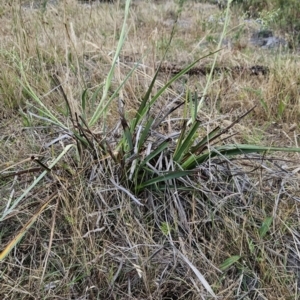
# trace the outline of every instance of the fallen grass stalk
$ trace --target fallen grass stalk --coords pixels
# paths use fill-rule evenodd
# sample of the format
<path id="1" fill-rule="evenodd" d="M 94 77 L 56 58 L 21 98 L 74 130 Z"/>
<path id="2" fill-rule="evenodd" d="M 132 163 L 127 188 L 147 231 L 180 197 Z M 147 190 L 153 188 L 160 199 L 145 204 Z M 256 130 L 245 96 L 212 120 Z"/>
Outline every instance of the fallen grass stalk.
<path id="1" fill-rule="evenodd" d="M 119 185 L 112 179 L 110 179 L 110 182 L 116 187 L 120 190 L 127 194 L 135 203 L 141 206 L 143 206 L 143 204 L 131 193 L 126 189 L 120 185 Z"/>
<path id="2" fill-rule="evenodd" d="M 213 291 L 211 287 L 204 277 L 194 265 L 190 262 L 188 258 L 179 251 L 176 248 L 176 251 L 179 255 L 192 270 L 208 292 L 215 298 L 217 297 Z"/>
<path id="3" fill-rule="evenodd" d="M 57 192 L 55 192 L 47 198 L 44 202 L 36 211 L 30 219 L 20 230 L 15 236 L 5 247 L 0 254 L 0 261 L 3 261 L 5 258 L 11 251 L 20 241 L 41 214 L 52 200 L 57 196 Z M 5 213 L 3 218 L 5 218 L 8 214 L 7 210 Z M 10 210 L 8 211 L 11 211 L 11 207 Z"/>
<path id="4" fill-rule="evenodd" d="M 32 183 L 22 194 L 22 195 L 15 200 L 11 206 L 3 211 L 0 217 L 0 222 L 4 220 L 14 210 L 22 199 L 27 196 L 32 189 L 37 186 L 40 181 L 45 177 L 48 172 L 48 170 L 49 168 L 51 170 L 60 160 L 73 146 L 75 145 L 71 144 L 67 146 L 66 146 L 60 154 L 49 166 L 50 167 L 46 170 L 41 173 Z"/>

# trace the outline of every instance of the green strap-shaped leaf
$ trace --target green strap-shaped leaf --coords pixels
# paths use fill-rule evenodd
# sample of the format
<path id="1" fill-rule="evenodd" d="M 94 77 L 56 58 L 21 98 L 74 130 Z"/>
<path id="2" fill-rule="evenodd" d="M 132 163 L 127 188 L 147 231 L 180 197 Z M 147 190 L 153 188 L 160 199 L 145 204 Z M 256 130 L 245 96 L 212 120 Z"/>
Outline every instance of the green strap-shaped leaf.
<path id="1" fill-rule="evenodd" d="M 138 142 L 138 148 L 139 152 L 142 147 L 149 134 L 151 127 L 154 121 L 154 117 L 152 116 L 150 116 L 144 128 L 143 129 Z"/>
<path id="2" fill-rule="evenodd" d="M 193 144 L 195 134 L 201 123 L 199 120 L 196 120 L 192 125 L 187 135 L 187 136 L 182 143 L 182 144 L 177 150 L 174 155 L 173 159 L 178 163 L 180 163 L 181 159 L 185 153 L 187 153 L 190 149 L 192 142 Z"/>
<path id="3" fill-rule="evenodd" d="M 262 239 L 264 237 L 269 230 L 271 225 L 273 221 L 273 217 L 269 217 L 265 218 L 259 230 L 259 235 Z"/>
<path id="4" fill-rule="evenodd" d="M 121 119 L 122 127 L 123 125 L 124 135 L 128 145 L 130 154 L 131 154 L 131 153 L 133 149 L 133 141 L 129 126 L 128 125 L 125 119 L 125 118 L 122 117 Z"/>
<path id="5" fill-rule="evenodd" d="M 272 152 L 276 151 L 289 152 L 300 152 L 300 148 L 290 148 L 270 147 L 258 146 L 254 145 L 240 144 L 230 144 L 219 147 L 216 147 L 215 150 L 213 149 L 209 152 L 197 156 L 193 155 L 184 162 L 181 166 L 184 170 L 190 170 L 194 168 L 198 165 L 204 163 L 208 158 L 212 158 L 221 155 L 228 157 L 233 156 L 244 154 L 256 153 L 260 153 L 272 151 Z"/>
<path id="6" fill-rule="evenodd" d="M 240 256 L 235 255 L 237 256 L 232 256 L 228 258 L 219 266 L 220 270 L 224 271 L 234 264 L 235 263 L 242 257 Z"/>
<path id="7" fill-rule="evenodd" d="M 136 126 L 154 104 L 165 90 L 167 90 L 172 83 L 181 77 L 186 73 L 193 67 L 201 60 L 212 55 L 212 54 L 216 53 L 221 50 L 216 51 L 208 54 L 196 60 L 178 73 L 168 82 L 149 100 L 151 93 L 158 74 L 159 72 L 159 67 L 155 74 L 149 88 L 146 93 L 145 97 L 144 97 L 142 102 L 136 115 L 135 120 L 136 120 L 134 126 Z"/>
<path id="8" fill-rule="evenodd" d="M 81 104 L 83 116 L 84 120 L 86 117 L 86 103 L 87 93 L 88 89 L 84 89 L 84 90 L 81 96 Z"/>
<path id="9" fill-rule="evenodd" d="M 126 25 L 129 13 L 129 11 L 131 0 L 126 0 L 125 8 L 124 13 L 124 18 L 120 36 L 115 54 L 112 63 L 112 65 L 106 79 L 101 100 L 88 124 L 89 126 L 93 126 L 99 119 L 102 116 L 103 112 L 105 116 L 105 111 L 109 103 L 109 101 L 105 105 L 105 101 L 107 101 L 107 97 L 111 84 L 115 68 L 116 65 L 123 45 L 126 37 Z"/>
<path id="10" fill-rule="evenodd" d="M 187 127 L 187 120 L 184 120 L 180 135 L 177 141 L 176 147 L 174 153 L 173 159 L 178 155 L 180 154 L 177 154 L 182 145 L 184 140 L 185 134 Z"/>
<path id="11" fill-rule="evenodd" d="M 163 175 L 152 178 L 152 179 L 145 182 L 137 187 L 137 190 L 141 190 L 148 186 L 150 186 L 160 182 L 174 179 L 186 176 L 195 173 L 194 171 L 172 171 Z"/>
<path id="12" fill-rule="evenodd" d="M 191 149 L 191 153 L 196 153 L 194 152 L 200 151 L 201 153 L 201 148 L 202 148 L 208 144 L 213 138 L 221 132 L 221 128 L 219 126 L 214 129 L 207 135 L 198 143 L 193 147 Z"/>
<path id="13" fill-rule="evenodd" d="M 140 165 L 141 166 L 145 165 L 147 163 L 152 159 L 162 152 L 162 151 L 168 147 L 171 140 L 172 139 L 168 139 L 164 141 L 161 144 L 147 156 L 144 158 Z"/>

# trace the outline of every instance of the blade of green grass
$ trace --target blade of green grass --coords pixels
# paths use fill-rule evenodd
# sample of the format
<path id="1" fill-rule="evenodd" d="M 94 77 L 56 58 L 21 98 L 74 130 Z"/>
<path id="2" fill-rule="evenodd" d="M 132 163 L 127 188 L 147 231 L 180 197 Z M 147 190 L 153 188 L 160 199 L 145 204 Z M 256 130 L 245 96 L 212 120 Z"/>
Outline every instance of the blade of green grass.
<path id="1" fill-rule="evenodd" d="M 41 110 L 43 114 L 47 116 L 48 118 L 52 120 L 52 122 L 64 129 L 68 130 L 68 128 L 55 117 L 51 112 L 44 104 L 35 93 L 30 86 L 27 80 L 27 79 L 26 75 L 24 71 L 22 62 L 16 57 L 14 57 L 14 58 L 16 62 L 16 66 L 20 72 L 22 78 L 25 82 L 24 84 L 21 79 L 18 79 L 18 80 L 20 84 L 28 95 L 42 108 Z"/>
<path id="2" fill-rule="evenodd" d="M 201 108 L 206 96 L 212 80 L 213 74 L 217 60 L 218 56 L 217 51 L 218 53 L 221 49 L 223 41 L 226 36 L 226 33 L 228 26 L 230 18 L 230 7 L 232 0 L 228 0 L 230 1 L 227 1 L 227 6 L 224 20 L 225 20 L 219 42 L 217 48 L 218 50 L 211 54 L 214 54 L 214 58 L 209 75 L 206 81 L 207 82 L 204 89 L 202 93 L 202 96 L 196 108 L 196 113 L 192 114 L 192 118 L 189 120 L 189 124 L 195 120 L 193 118 L 198 114 Z"/>
<path id="3" fill-rule="evenodd" d="M 139 185 L 137 188 L 138 191 L 143 189 L 148 186 L 156 184 L 163 181 L 172 180 L 177 178 L 182 177 L 196 173 L 193 171 L 172 171 L 160 176 L 158 176 Z"/>
<path id="4" fill-rule="evenodd" d="M 166 139 L 168 140 L 163 141 L 159 146 L 143 159 L 143 160 L 140 164 L 140 166 L 142 166 L 149 162 L 152 159 L 162 152 L 162 151 L 168 147 L 170 142 L 171 142 L 171 139 Z"/>
<path id="5" fill-rule="evenodd" d="M 150 94 L 151 92 L 150 87 L 145 95 L 148 97 L 144 97 L 144 98 L 136 115 L 136 120 L 134 126 L 136 126 L 140 120 L 144 117 L 149 110 L 155 103 L 162 94 L 162 93 L 166 91 L 172 83 L 181 77 L 186 73 L 201 60 L 212 55 L 213 54 L 219 51 L 219 50 L 204 56 L 196 60 L 178 73 L 168 82 L 155 94 L 151 100 L 149 100 Z M 159 69 L 158 69 L 154 77 L 151 83 L 151 87 L 153 86 L 155 81 L 153 81 L 154 80 L 156 79 Z"/>
<path id="6" fill-rule="evenodd" d="M 262 239 L 264 237 L 269 230 L 271 225 L 273 221 L 273 217 L 269 217 L 265 218 L 259 230 L 259 235 Z"/>
<path id="7" fill-rule="evenodd" d="M 206 136 L 196 145 L 193 147 L 192 147 L 190 152 L 193 153 L 198 152 L 202 152 L 201 149 L 202 149 L 217 135 L 221 132 L 221 128 L 219 126 L 214 129 Z"/>
<path id="8" fill-rule="evenodd" d="M 92 108 L 93 109 L 95 108 L 95 104 L 99 93 L 102 88 L 103 90 L 104 85 L 103 83 L 99 85 L 93 93 L 91 98 L 91 102 Z"/>
<path id="9" fill-rule="evenodd" d="M 86 116 L 86 103 L 87 93 L 88 89 L 84 89 L 84 90 L 81 96 L 81 104 L 83 117 L 85 120 Z"/>
<path id="10" fill-rule="evenodd" d="M 187 127 L 187 120 L 184 120 L 183 123 L 179 137 L 177 141 L 176 146 L 173 157 L 174 160 L 174 157 L 181 147 L 184 140 L 185 134 Z"/>
<path id="11" fill-rule="evenodd" d="M 174 154 L 173 158 L 175 162 L 180 163 L 182 158 L 186 152 L 187 153 L 189 151 L 192 144 L 193 143 L 196 132 L 199 127 L 201 123 L 199 120 L 196 120 L 192 125 L 187 135 L 187 136 L 182 142 L 181 146 L 177 148 L 175 153 Z"/>
<path id="12" fill-rule="evenodd" d="M 131 1 L 132 0 L 126 0 L 124 16 L 124 19 L 120 36 L 117 47 L 116 52 L 113 59 L 112 65 L 106 79 L 103 91 L 102 97 L 97 107 L 95 112 L 91 118 L 88 124 L 89 126 L 93 126 L 99 119 L 103 114 L 106 115 L 106 111 L 109 104 L 109 102 L 105 104 L 105 101 L 107 101 L 107 97 L 109 89 L 111 85 L 112 80 L 115 68 L 117 62 L 126 37 L 126 25 L 129 13 L 129 9 Z M 112 98 L 110 98 L 111 102 Z"/>
<path id="13" fill-rule="evenodd" d="M 121 123 L 123 128 L 124 134 L 125 139 L 129 148 L 128 151 L 129 149 L 130 155 L 132 151 L 134 146 L 133 145 L 133 140 L 132 135 L 130 131 L 130 129 L 125 118 L 123 117 L 125 116 L 121 116 Z M 127 152 L 127 149 L 126 150 Z"/>
<path id="14" fill-rule="evenodd" d="M 254 145 L 240 144 L 230 144 L 219 147 L 215 147 L 216 151 L 212 150 L 207 152 L 207 153 L 196 156 L 197 155 L 192 155 L 181 165 L 182 169 L 186 170 L 190 170 L 194 168 L 204 162 L 209 158 L 211 158 L 221 155 L 227 156 L 226 157 L 239 155 L 244 154 L 259 153 L 270 152 L 276 152 L 280 151 L 285 152 L 296 152 L 300 153 L 300 148 L 290 148 L 270 147 L 258 146 Z"/>
<path id="15" fill-rule="evenodd" d="M 100 111 L 99 115 L 101 116 L 102 113 L 108 109 L 108 107 L 112 101 L 116 98 L 119 93 L 119 92 L 131 76 L 136 69 L 137 69 L 140 64 L 140 61 L 135 64 L 135 65 L 126 76 L 124 80 L 121 83 L 115 90 L 111 96 L 110 96 L 108 100 L 104 105 L 103 109 Z"/>
<path id="16" fill-rule="evenodd" d="M 26 92 L 30 95 L 33 100 L 39 104 L 42 108 L 43 109 L 39 109 L 40 113 L 41 113 L 47 116 L 53 123 L 62 128 L 68 130 L 68 128 L 55 117 L 48 109 L 34 92 L 31 88 L 27 82 L 26 81 L 27 86 L 26 86 L 20 81 L 19 81 L 20 83 L 23 87 Z"/>
<path id="17" fill-rule="evenodd" d="M 158 67 L 154 75 L 149 87 L 146 92 L 145 96 L 144 96 L 134 119 L 134 121 L 132 124 L 131 131 L 133 132 L 138 124 L 139 124 L 145 115 L 149 110 L 151 106 L 150 104 L 149 106 L 149 100 L 158 75 L 160 71 L 161 66 L 167 54 L 171 44 L 173 38 L 175 33 L 175 27 L 180 14 L 183 3 L 182 1 L 178 4 L 180 4 L 179 12 L 177 13 L 175 22 L 174 22 L 168 43 L 165 50 L 164 54 Z"/>
<path id="18" fill-rule="evenodd" d="M 143 98 L 141 103 L 140 104 L 137 112 L 133 122 L 132 123 L 131 131 L 133 132 L 138 124 L 140 123 L 145 114 L 150 108 L 150 106 L 146 104 L 150 101 L 149 100 L 150 96 L 155 83 L 155 82 L 160 70 L 160 66 L 159 66 L 155 73 L 153 78 L 148 89 L 147 89 L 146 93 Z"/>
<path id="19" fill-rule="evenodd" d="M 242 256 L 232 256 L 228 258 L 219 266 L 220 270 L 224 271 L 237 262 L 241 257 Z"/>
<path id="20" fill-rule="evenodd" d="M 154 121 L 154 117 L 152 116 L 150 116 L 145 126 L 142 131 L 140 138 L 138 142 L 138 150 L 139 152 L 141 148 L 144 144 L 144 143 L 149 135 L 150 130 L 152 125 Z"/>

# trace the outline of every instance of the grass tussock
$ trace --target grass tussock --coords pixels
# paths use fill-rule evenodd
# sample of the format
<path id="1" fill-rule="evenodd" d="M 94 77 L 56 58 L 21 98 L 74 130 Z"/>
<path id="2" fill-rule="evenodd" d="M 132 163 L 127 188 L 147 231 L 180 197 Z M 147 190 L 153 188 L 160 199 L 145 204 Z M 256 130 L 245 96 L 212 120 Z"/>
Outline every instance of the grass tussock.
<path id="1" fill-rule="evenodd" d="M 148 1 L 82 4 L 76 1 L 61 1 L 54 5 L 14 1 L 10 4 L 0 4 L 1 71 L 0 80 L 1 105 L 0 126 L 0 245 L 0 297 L 5 299 L 296 299 L 299 294 L 300 275 L 299 240 L 299 173 L 298 122 L 300 109 L 297 54 L 284 50 L 278 52 L 253 48 L 245 42 L 253 30 L 243 23 L 235 7 L 227 16 L 228 25 L 224 30 L 223 14 L 216 6 L 192 1 Z M 223 30 L 223 43 L 218 40 Z"/>

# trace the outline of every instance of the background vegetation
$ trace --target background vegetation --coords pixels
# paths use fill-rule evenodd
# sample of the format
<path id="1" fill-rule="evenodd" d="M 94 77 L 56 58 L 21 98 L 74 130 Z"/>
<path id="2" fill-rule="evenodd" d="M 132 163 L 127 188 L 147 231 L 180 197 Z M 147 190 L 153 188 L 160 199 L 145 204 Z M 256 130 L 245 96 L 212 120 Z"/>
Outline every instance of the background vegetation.
<path id="1" fill-rule="evenodd" d="M 291 47 L 298 47 L 300 39 L 300 5 L 299 1 L 295 0 L 269 0 L 265 1 L 253 0 L 232 0 L 232 7 L 244 13 L 248 16 L 254 18 L 266 17 L 272 20 L 272 24 L 268 24 L 270 27 L 270 29 L 281 31 L 282 34 L 286 34 L 289 36 L 290 42 Z M 213 3 L 218 2 L 224 9 L 226 6 L 226 1 L 216 1 L 212 0 L 207 2 Z"/>

